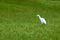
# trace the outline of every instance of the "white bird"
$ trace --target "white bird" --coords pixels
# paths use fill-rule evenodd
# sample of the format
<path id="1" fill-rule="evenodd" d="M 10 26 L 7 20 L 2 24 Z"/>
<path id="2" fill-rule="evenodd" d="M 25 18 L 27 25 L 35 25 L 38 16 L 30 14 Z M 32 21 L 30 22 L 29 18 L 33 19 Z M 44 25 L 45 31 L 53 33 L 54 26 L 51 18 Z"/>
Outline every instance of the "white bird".
<path id="1" fill-rule="evenodd" d="M 45 19 L 40 17 L 40 15 L 36 15 L 38 16 L 40 21 L 41 21 L 42 24 L 47 24 Z"/>

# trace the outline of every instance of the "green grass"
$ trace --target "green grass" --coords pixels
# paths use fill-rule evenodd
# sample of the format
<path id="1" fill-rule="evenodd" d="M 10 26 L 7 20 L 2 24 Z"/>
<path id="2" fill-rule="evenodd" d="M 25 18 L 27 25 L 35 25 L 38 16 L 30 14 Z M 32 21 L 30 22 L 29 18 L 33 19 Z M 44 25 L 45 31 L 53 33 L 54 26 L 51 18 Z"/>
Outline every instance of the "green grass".
<path id="1" fill-rule="evenodd" d="M 40 1 L 38 0 L 21 0 L 23 1 L 19 0 L 15 1 L 17 0 L 0 0 L 0 40 L 60 40 L 60 1 L 56 1 L 48 0 L 49 1 L 45 0 L 46 1 L 42 0 Z M 39 20 L 37 16 L 35 15 L 39 14 L 46 19 L 47 23 L 47 25 L 42 25 Z"/>

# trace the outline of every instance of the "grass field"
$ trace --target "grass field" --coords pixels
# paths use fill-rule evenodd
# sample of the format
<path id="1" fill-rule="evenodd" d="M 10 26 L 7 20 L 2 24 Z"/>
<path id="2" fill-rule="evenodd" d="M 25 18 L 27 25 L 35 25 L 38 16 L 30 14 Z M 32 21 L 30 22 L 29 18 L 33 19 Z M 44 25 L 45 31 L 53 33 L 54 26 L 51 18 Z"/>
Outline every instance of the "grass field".
<path id="1" fill-rule="evenodd" d="M 37 0 L 0 0 L 0 40 L 60 40 L 60 1 L 58 0 L 39 0 L 41 1 Z M 46 19 L 47 23 L 47 25 L 42 25 L 39 20 L 37 16 L 35 15 L 39 14 Z"/>

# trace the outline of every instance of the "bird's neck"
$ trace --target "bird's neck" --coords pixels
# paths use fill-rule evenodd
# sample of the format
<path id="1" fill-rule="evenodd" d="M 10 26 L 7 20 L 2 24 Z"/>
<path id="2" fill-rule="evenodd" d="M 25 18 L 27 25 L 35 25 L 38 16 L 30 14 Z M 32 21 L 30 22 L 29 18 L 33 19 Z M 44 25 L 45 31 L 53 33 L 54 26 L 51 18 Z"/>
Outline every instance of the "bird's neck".
<path id="1" fill-rule="evenodd" d="M 40 19 L 41 19 L 40 15 L 39 18 Z"/>

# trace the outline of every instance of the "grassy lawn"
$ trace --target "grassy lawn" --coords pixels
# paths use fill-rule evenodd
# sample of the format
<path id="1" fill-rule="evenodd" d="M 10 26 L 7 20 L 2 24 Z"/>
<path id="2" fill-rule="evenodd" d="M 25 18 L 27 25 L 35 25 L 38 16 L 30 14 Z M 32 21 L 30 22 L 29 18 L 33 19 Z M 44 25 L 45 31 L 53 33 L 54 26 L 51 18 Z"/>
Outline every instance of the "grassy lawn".
<path id="1" fill-rule="evenodd" d="M 44 0 L 46 1 L 43 0 L 39 0 L 41 1 L 37 0 L 21 0 L 23 1 L 19 0 L 21 1 L 17 0 L 0 0 L 0 40 L 60 40 L 60 1 L 56 0 L 55 1 L 53 0 Z M 47 23 L 47 25 L 42 25 L 39 20 L 37 16 L 35 15 L 39 14 L 46 19 Z"/>

